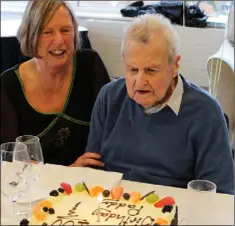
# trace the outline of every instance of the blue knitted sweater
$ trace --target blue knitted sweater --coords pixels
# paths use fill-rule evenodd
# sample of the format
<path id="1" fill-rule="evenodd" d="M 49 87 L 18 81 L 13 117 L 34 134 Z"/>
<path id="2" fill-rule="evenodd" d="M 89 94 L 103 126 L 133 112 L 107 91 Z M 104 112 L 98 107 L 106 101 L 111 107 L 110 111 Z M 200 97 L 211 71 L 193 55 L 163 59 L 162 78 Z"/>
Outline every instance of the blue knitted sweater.
<path id="1" fill-rule="evenodd" d="M 128 97 L 124 78 L 119 79 L 108 84 L 103 87 L 99 94 L 93 110 L 88 143 L 86 151 L 100 153 L 105 166 L 105 170 L 110 171 L 114 171 L 123 173 L 123 179 L 162 185 L 186 188 L 189 181 L 196 179 L 204 179 L 212 181 L 217 184 L 217 192 L 234 194 L 234 172 L 232 156 L 226 124 L 220 105 L 217 102 L 208 92 L 195 85 L 188 82 L 182 77 L 184 89 L 181 106 L 178 116 L 167 106 L 157 113 L 146 115 L 143 108 Z"/>

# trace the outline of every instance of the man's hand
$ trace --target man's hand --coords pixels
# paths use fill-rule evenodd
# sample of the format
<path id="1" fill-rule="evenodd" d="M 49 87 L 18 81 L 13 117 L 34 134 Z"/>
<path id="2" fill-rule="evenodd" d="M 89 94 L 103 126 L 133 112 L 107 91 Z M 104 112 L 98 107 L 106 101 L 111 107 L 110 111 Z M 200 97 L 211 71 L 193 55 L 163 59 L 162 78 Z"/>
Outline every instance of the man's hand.
<path id="1" fill-rule="evenodd" d="M 71 164 L 70 167 L 74 167 L 83 166 L 83 167 L 88 166 L 93 166 L 104 167 L 104 163 L 100 161 L 101 156 L 100 155 L 96 153 L 86 152 L 86 153 L 79 157 L 75 162 L 76 163 Z"/>

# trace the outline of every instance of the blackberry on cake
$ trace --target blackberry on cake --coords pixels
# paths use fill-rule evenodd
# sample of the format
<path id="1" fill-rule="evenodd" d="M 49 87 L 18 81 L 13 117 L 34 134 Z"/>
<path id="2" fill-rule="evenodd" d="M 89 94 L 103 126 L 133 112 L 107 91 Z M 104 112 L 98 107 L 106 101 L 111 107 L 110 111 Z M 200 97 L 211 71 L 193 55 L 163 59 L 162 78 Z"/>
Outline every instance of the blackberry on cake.
<path id="1" fill-rule="evenodd" d="M 57 190 L 53 190 L 48 194 L 51 196 L 59 196 L 59 194 Z"/>

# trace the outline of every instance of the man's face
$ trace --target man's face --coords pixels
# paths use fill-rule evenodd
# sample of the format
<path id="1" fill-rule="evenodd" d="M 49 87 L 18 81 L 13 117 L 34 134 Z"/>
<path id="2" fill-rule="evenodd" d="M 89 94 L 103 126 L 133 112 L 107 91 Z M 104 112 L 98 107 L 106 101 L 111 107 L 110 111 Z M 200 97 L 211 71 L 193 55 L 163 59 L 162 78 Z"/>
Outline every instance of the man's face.
<path id="1" fill-rule="evenodd" d="M 169 95 L 169 91 L 174 85 L 174 78 L 177 76 L 178 72 L 180 56 L 174 57 L 173 63 L 169 63 L 169 58 L 167 50 L 165 40 L 162 34 L 152 36 L 147 44 L 140 43 L 134 40 L 129 40 L 126 49 L 124 53 L 124 62 L 126 82 L 127 91 L 130 98 L 145 108 L 151 107 L 160 103 L 165 99 L 165 96 Z"/>

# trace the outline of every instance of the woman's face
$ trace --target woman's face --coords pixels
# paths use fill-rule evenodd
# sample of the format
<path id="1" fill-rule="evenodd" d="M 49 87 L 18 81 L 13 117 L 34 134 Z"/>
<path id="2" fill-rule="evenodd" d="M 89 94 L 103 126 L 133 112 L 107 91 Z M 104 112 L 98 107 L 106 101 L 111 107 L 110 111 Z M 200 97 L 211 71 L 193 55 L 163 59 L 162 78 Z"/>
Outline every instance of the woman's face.
<path id="1" fill-rule="evenodd" d="M 60 6 L 56 11 L 52 17 L 43 29 L 39 37 L 38 54 L 40 57 L 48 66 L 53 67 L 60 67 L 65 65 L 70 62 L 73 56 L 75 50 L 74 43 L 74 27 L 71 16 L 68 10 L 64 6 Z"/>

